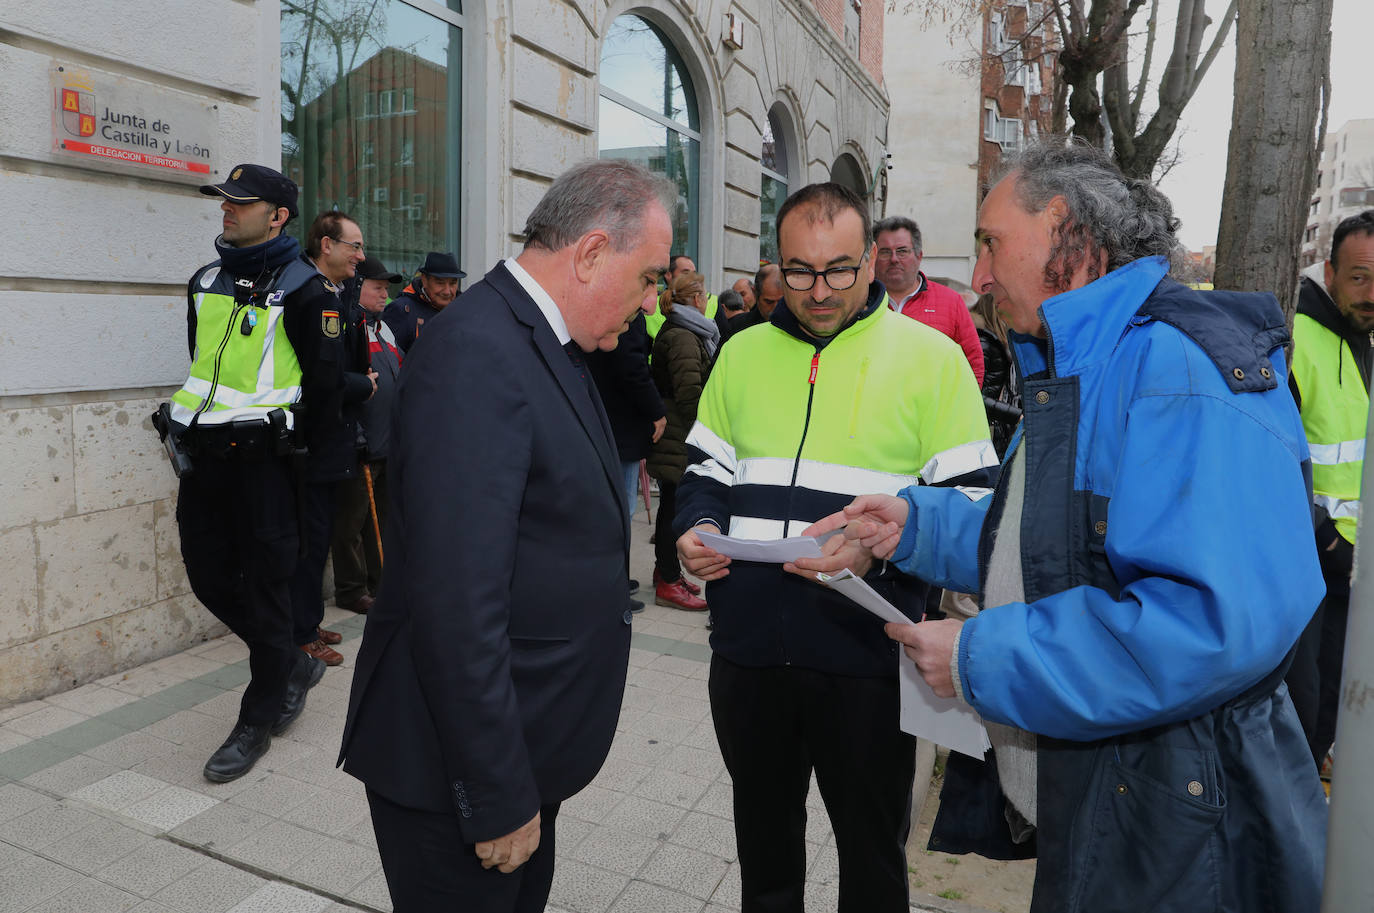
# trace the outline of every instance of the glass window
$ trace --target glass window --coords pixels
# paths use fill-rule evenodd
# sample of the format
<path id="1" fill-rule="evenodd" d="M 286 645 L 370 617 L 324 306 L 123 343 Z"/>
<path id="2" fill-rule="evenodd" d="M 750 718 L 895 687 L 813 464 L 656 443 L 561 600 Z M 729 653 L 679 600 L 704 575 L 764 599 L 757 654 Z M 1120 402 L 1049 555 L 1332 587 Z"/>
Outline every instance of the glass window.
<path id="1" fill-rule="evenodd" d="M 359 223 L 369 253 L 403 274 L 415 268 L 430 250 L 461 251 L 459 229 L 461 42 L 457 2 L 449 1 L 450 14 L 424 12 L 400 0 L 318 0 L 310 4 L 282 4 L 281 18 L 283 171 L 301 187 L 300 216 L 288 229 L 301 238 L 316 213 L 340 207 Z M 431 200 L 430 206 L 404 205 L 403 200 Z"/>
<path id="2" fill-rule="evenodd" d="M 779 256 L 776 229 L 776 213 L 788 195 L 789 175 L 789 158 L 786 141 L 786 135 L 782 128 L 782 122 L 776 105 L 769 113 L 762 138 L 761 161 L 760 224 L 760 261 L 776 262 Z"/>
<path id="3" fill-rule="evenodd" d="M 628 14 L 617 18 L 608 29 L 601 56 L 598 139 L 599 156 L 634 161 L 672 181 L 678 187 L 678 203 L 670 214 L 674 232 L 672 252 L 697 259 L 701 137 L 695 93 L 680 56 L 659 28 L 639 16 Z"/>

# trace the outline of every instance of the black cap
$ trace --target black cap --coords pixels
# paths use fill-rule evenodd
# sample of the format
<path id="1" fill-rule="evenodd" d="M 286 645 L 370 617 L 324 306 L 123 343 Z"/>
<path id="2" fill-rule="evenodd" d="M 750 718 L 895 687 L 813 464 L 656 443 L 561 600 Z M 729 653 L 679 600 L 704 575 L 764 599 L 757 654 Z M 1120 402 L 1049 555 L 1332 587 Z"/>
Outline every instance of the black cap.
<path id="1" fill-rule="evenodd" d="M 401 274 L 389 271 L 380 260 L 372 256 L 367 256 L 356 268 L 356 276 L 361 279 L 381 279 L 391 283 L 396 283 L 402 280 Z"/>
<path id="2" fill-rule="evenodd" d="M 419 272 L 437 278 L 466 278 L 466 273 L 459 269 L 456 259 L 452 254 L 445 252 L 429 252 Z"/>
<path id="3" fill-rule="evenodd" d="M 288 209 L 292 217 L 297 216 L 298 187 L 278 171 L 261 165 L 246 163 L 233 167 L 228 180 L 220 184 L 201 185 L 200 192 L 209 196 L 219 195 L 236 203 L 246 203 L 265 201 Z"/>

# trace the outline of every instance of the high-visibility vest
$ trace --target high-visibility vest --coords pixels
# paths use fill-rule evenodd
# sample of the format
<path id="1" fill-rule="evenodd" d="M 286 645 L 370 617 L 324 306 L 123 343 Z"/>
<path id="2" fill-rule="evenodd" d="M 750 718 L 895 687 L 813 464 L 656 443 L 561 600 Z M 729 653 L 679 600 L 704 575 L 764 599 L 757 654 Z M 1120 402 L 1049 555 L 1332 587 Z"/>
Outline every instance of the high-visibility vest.
<path id="1" fill-rule="evenodd" d="M 1308 315 L 1300 313 L 1295 317 L 1292 371 L 1301 397 L 1301 417 L 1308 441 L 1312 464 L 1314 503 L 1326 509 L 1341 536 L 1352 544 L 1356 541 L 1369 397 L 1353 352 L 1343 338 Z"/>
<path id="2" fill-rule="evenodd" d="M 290 407 L 300 399 L 303 375 L 300 363 L 283 325 L 284 299 L 319 274 L 316 269 L 301 259 L 287 263 L 260 305 L 240 304 L 234 299 L 234 279 L 214 263 L 193 277 L 196 320 L 195 350 L 188 380 L 171 398 L 171 417 L 181 425 L 217 425 L 241 419 L 266 420 L 268 412 L 278 407 L 286 411 L 288 427 L 292 422 Z"/>

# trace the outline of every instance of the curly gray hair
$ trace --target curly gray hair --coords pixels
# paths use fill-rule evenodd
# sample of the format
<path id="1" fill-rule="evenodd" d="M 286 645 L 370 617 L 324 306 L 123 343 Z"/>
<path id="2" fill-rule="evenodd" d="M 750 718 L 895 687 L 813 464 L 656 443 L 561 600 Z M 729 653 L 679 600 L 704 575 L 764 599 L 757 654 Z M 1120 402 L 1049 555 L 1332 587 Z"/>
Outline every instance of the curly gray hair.
<path id="1" fill-rule="evenodd" d="M 1149 181 L 1126 178 L 1104 152 L 1080 143 L 1061 144 L 1052 140 L 1032 146 L 1008 165 L 1004 175 L 1015 177 L 1016 196 L 1024 211 L 1034 214 L 1043 211 L 1055 197 L 1063 197 L 1069 213 L 1055 229 L 1052 249 L 1045 267 L 1045 280 L 1052 287 L 1064 292 L 1078 268 L 1086 264 L 1089 281 L 1101 277 L 1101 254 L 1105 253 L 1107 272 L 1146 256 L 1174 257 L 1180 248 L 1175 235 L 1180 222 L 1174 215 L 1171 202 Z"/>

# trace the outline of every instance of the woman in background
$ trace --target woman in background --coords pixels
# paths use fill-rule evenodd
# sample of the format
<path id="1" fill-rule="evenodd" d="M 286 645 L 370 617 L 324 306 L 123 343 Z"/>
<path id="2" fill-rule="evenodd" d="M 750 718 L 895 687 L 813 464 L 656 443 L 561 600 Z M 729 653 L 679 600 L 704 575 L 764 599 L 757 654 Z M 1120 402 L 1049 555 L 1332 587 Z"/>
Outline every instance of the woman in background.
<path id="1" fill-rule="evenodd" d="M 676 551 L 676 537 L 672 528 L 675 511 L 675 491 L 687 465 L 686 439 L 696 419 L 698 403 L 721 338 L 717 324 L 704 316 L 706 297 L 702 275 L 692 272 L 678 275 L 660 296 L 659 309 L 666 319 L 655 339 L 651 359 L 651 373 L 666 407 L 666 428 L 647 460 L 648 473 L 658 481 L 660 499 L 655 526 L 655 604 L 691 611 L 707 611 L 708 605 L 700 595 L 700 587 L 684 578 Z"/>

